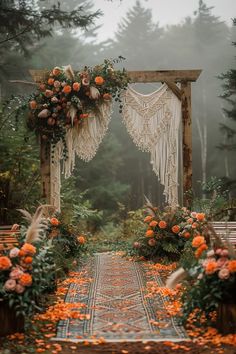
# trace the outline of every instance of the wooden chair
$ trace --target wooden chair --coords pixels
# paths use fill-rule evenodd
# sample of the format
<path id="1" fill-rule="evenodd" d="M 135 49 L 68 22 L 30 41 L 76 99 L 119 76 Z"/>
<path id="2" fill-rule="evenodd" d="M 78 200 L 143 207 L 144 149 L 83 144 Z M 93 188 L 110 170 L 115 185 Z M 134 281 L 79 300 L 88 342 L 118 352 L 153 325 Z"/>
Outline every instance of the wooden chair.
<path id="1" fill-rule="evenodd" d="M 213 227 L 217 235 L 221 237 L 223 241 L 226 240 L 235 246 L 236 246 L 236 222 L 218 221 L 220 222 L 211 222 L 211 224 Z"/>
<path id="2" fill-rule="evenodd" d="M 19 244 L 18 237 L 20 234 L 20 233 L 19 229 L 15 230 L 11 228 L 14 226 L 10 225 L 3 225 L 5 226 L 0 226 L 0 252 L 10 249 L 18 245 Z"/>

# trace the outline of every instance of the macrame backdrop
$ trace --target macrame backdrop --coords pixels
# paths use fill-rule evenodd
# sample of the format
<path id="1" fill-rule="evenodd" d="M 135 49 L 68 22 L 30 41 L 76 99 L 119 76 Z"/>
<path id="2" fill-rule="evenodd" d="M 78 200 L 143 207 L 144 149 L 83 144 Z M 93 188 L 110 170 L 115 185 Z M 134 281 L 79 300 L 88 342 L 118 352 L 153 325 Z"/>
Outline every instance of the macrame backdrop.
<path id="1" fill-rule="evenodd" d="M 167 203 L 173 206 L 178 204 L 178 171 L 179 149 L 179 130 L 181 119 L 181 102 L 167 85 L 163 84 L 158 90 L 150 94 L 144 95 L 137 92 L 129 85 L 123 96 L 123 121 L 131 137 L 136 145 L 143 151 L 150 152 L 151 156 L 150 160 L 153 167 L 153 170 L 158 177 L 161 183 L 164 187 L 164 193 Z"/>

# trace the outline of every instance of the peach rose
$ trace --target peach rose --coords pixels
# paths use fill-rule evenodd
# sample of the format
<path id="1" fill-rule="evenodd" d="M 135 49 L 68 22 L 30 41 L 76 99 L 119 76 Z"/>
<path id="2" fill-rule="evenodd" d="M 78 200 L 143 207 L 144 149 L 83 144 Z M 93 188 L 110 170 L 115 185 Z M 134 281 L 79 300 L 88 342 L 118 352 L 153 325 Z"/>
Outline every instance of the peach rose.
<path id="1" fill-rule="evenodd" d="M 157 242 L 154 238 L 152 238 L 148 240 L 148 244 L 153 247 L 154 246 L 158 243 Z"/>
<path id="2" fill-rule="evenodd" d="M 33 100 L 29 102 L 30 109 L 31 109 L 33 110 L 37 108 L 37 102 L 34 100 Z"/>
<path id="3" fill-rule="evenodd" d="M 159 223 L 159 226 L 161 229 L 165 229 L 167 227 L 167 223 L 165 221 L 161 220 Z"/>
<path id="4" fill-rule="evenodd" d="M 26 254 L 24 255 L 29 255 L 31 256 L 35 254 L 36 253 L 36 249 L 32 244 L 26 243 L 21 247 L 21 250 Z"/>
<path id="5" fill-rule="evenodd" d="M 60 68 L 59 67 L 55 67 L 52 71 L 52 73 L 54 76 L 58 76 L 61 72 Z"/>
<path id="6" fill-rule="evenodd" d="M 192 242 L 192 246 L 196 248 L 197 248 L 204 243 L 205 243 L 205 238 L 203 236 L 197 235 L 199 236 L 194 237 Z"/>
<path id="7" fill-rule="evenodd" d="M 145 223 L 149 223 L 153 218 L 153 217 L 149 215 L 145 217 L 144 221 Z"/>
<path id="8" fill-rule="evenodd" d="M 72 86 L 74 91 L 79 91 L 81 86 L 82 85 L 78 82 L 74 82 Z"/>
<path id="9" fill-rule="evenodd" d="M 57 218 L 54 217 L 50 219 L 50 223 L 54 226 L 58 226 L 60 222 L 59 221 Z"/>
<path id="10" fill-rule="evenodd" d="M 51 85 L 55 84 L 54 83 L 54 79 L 53 78 L 49 78 L 48 80 L 48 84 Z"/>
<path id="11" fill-rule="evenodd" d="M 196 215 L 196 219 L 199 221 L 203 221 L 205 218 L 205 214 L 203 213 L 197 213 Z"/>
<path id="12" fill-rule="evenodd" d="M 12 269 L 12 270 L 9 275 L 11 279 L 15 279 L 14 280 L 18 279 L 22 276 L 23 272 L 20 268 L 16 268 Z"/>
<path id="13" fill-rule="evenodd" d="M 154 234 L 153 230 L 147 230 L 146 233 L 146 237 L 153 237 L 154 235 Z"/>
<path id="14" fill-rule="evenodd" d="M 134 242 L 133 247 L 134 245 L 134 248 L 138 249 L 138 248 L 142 247 L 141 246 L 140 242 L 136 242 L 138 241 Z"/>
<path id="15" fill-rule="evenodd" d="M 98 84 L 99 86 L 104 84 L 105 81 L 103 77 L 101 76 L 97 76 L 97 78 L 96 76 L 94 80 L 97 86 Z"/>
<path id="16" fill-rule="evenodd" d="M 1 256 L 0 259 L 0 270 L 7 270 L 11 268 L 12 266 L 11 260 L 6 256 Z"/>
<path id="17" fill-rule="evenodd" d="M 70 85 L 66 85 L 64 86 L 62 91 L 66 94 L 69 94 L 70 93 L 72 89 Z"/>
<path id="18" fill-rule="evenodd" d="M 217 261 L 217 264 L 219 268 L 223 267 L 228 262 L 228 258 L 224 257 L 220 257 Z"/>
<path id="19" fill-rule="evenodd" d="M 54 86 L 55 88 L 59 88 L 61 86 L 61 82 L 57 80 L 54 81 Z"/>
<path id="20" fill-rule="evenodd" d="M 172 228 L 172 232 L 176 234 L 178 234 L 180 231 L 180 227 L 178 225 L 174 225 Z"/>
<path id="21" fill-rule="evenodd" d="M 78 243 L 83 244 L 85 244 L 85 238 L 82 234 L 81 236 L 78 236 L 77 239 Z"/>
<path id="22" fill-rule="evenodd" d="M 4 287 L 4 289 L 7 291 L 14 291 L 16 287 L 16 281 L 13 279 L 9 279 L 5 282 Z"/>
<path id="23" fill-rule="evenodd" d="M 208 275 L 210 275 L 216 272 L 217 268 L 218 270 L 217 262 L 213 261 L 211 261 L 209 260 L 205 266 L 205 273 Z"/>
<path id="24" fill-rule="evenodd" d="M 19 294 L 21 294 L 25 291 L 25 287 L 20 284 L 16 284 L 15 292 Z"/>
<path id="25" fill-rule="evenodd" d="M 19 282 L 19 284 L 23 286 L 31 286 L 32 284 L 32 276 L 30 274 L 26 273 L 25 273 L 20 277 Z"/>
<path id="26" fill-rule="evenodd" d="M 230 277 L 230 273 L 228 269 L 227 268 L 224 268 L 220 269 L 220 270 L 218 274 L 218 277 L 223 280 L 226 279 L 228 279 Z"/>
<path id="27" fill-rule="evenodd" d="M 229 262 L 228 260 L 228 265 L 227 266 L 230 272 L 231 273 L 235 273 L 236 271 L 236 260 L 230 260 Z"/>
<path id="28" fill-rule="evenodd" d="M 50 97 L 53 96 L 53 91 L 51 90 L 47 90 L 49 89 L 45 90 L 45 93 L 44 93 L 46 97 Z"/>
<path id="29" fill-rule="evenodd" d="M 158 222 L 154 220 L 150 222 L 149 225 L 151 227 L 156 227 L 158 224 Z"/>
<path id="30" fill-rule="evenodd" d="M 19 248 L 15 247 L 11 249 L 9 253 L 9 257 L 11 258 L 15 258 L 18 257 L 20 249 L 19 251 Z"/>
<path id="31" fill-rule="evenodd" d="M 186 230 L 183 234 L 183 237 L 187 239 L 191 237 L 191 234 L 187 231 Z"/>

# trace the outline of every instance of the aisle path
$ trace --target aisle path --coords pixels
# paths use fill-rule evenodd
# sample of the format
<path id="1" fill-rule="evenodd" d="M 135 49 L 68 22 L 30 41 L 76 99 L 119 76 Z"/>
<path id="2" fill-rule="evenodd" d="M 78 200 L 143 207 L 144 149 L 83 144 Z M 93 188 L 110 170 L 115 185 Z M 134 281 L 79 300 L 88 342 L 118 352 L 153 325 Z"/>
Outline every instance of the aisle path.
<path id="1" fill-rule="evenodd" d="M 175 318 L 166 316 L 161 328 L 155 325 L 157 311 L 165 311 L 163 298 L 160 294 L 154 299 L 146 298 L 145 286 L 147 281 L 156 281 L 162 286 L 161 278 L 150 275 L 143 266 L 142 263 L 128 260 L 115 253 L 99 253 L 94 255 L 94 259 L 90 260 L 84 268 L 93 280 L 83 285 L 77 284 L 71 284 L 68 292 L 65 298 L 65 302 L 83 302 L 87 305 L 83 312 L 87 315 L 88 320 L 83 321 L 75 319 L 60 321 L 57 328 L 57 336 L 55 340 L 66 340 L 78 341 L 91 340 L 94 338 L 103 338 L 108 342 L 147 340 L 162 341 L 162 340 L 181 341 L 187 338 L 183 328 L 179 326 Z"/>

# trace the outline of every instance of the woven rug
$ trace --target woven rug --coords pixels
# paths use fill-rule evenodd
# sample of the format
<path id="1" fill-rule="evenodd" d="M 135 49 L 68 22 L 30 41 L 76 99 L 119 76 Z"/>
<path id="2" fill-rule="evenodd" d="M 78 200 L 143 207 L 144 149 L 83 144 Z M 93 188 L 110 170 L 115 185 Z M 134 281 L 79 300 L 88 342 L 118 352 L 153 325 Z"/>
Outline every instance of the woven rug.
<path id="1" fill-rule="evenodd" d="M 157 277 L 150 279 L 150 275 L 148 275 L 141 262 L 136 262 L 128 260 L 115 253 L 100 253 L 94 255 L 94 257 L 86 266 L 90 273 L 93 281 L 83 286 L 76 284 L 71 284 L 68 292 L 65 298 L 65 303 L 82 302 L 88 305 L 84 308 L 84 312 L 87 316 L 88 320 L 73 319 L 60 321 L 57 327 L 57 336 L 54 340 L 65 340 L 78 341 L 91 340 L 91 338 L 103 338 L 108 342 L 131 341 L 147 341 L 145 340 L 160 341 L 168 340 L 175 341 L 180 341 L 187 338 L 184 330 L 177 322 L 175 318 L 168 316 L 165 319 L 165 328 L 159 328 L 154 324 L 156 320 L 156 313 L 161 310 L 165 311 L 163 295 L 158 295 L 154 298 L 145 298 L 145 286 L 146 282 L 151 280 L 156 281 L 161 285 L 161 279 Z"/>

